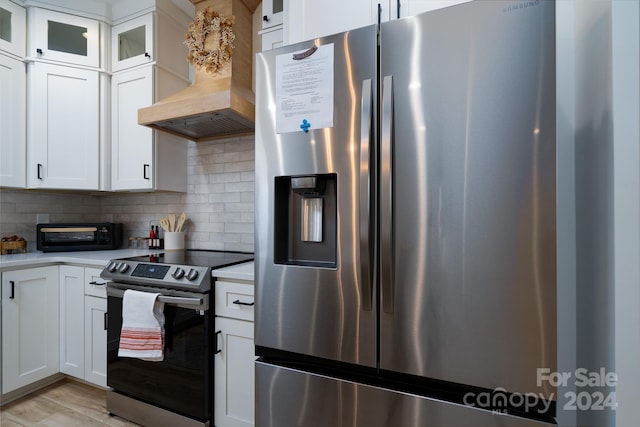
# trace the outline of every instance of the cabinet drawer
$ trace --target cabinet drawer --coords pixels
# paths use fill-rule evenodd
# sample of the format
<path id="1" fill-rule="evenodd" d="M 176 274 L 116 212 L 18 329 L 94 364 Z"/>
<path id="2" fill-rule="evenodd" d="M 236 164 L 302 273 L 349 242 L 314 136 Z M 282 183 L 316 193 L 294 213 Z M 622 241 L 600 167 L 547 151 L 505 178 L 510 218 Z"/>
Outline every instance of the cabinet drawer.
<path id="1" fill-rule="evenodd" d="M 220 281 L 215 281 L 215 315 L 218 316 L 233 318 L 250 321 L 254 321 L 254 284 L 249 284 Z"/>

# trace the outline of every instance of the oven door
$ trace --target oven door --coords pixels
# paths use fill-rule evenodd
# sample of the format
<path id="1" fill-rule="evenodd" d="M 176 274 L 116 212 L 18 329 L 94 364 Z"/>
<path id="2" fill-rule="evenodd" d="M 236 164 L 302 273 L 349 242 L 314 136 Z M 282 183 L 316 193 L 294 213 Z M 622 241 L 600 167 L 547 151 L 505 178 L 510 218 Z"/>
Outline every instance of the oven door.
<path id="1" fill-rule="evenodd" d="M 160 297 L 165 301 L 164 309 L 165 321 L 165 337 L 164 360 L 160 362 L 147 361 L 135 358 L 118 358 L 118 350 L 122 319 L 122 284 L 118 284 L 120 288 L 116 288 L 110 283 L 107 288 L 108 304 L 107 383 L 116 392 L 144 402 L 197 420 L 206 421 L 211 418 L 211 408 L 213 376 L 213 359 L 212 355 L 213 341 L 213 317 L 209 311 L 209 294 L 196 294 L 203 300 L 201 305 L 194 303 L 194 298 L 173 295 Z"/>

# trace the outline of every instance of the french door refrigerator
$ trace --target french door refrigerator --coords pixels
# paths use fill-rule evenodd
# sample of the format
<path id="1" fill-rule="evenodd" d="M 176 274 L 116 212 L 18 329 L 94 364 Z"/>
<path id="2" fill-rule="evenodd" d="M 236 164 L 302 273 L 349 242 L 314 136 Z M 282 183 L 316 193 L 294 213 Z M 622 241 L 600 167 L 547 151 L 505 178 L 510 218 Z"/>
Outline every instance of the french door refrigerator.
<path id="1" fill-rule="evenodd" d="M 258 427 L 393 426 L 536 426 L 554 423 L 556 391 L 545 374 L 556 372 L 555 3 L 535 0 L 522 2 L 476 1 L 259 53 L 256 62 L 256 356 L 256 423 Z"/>

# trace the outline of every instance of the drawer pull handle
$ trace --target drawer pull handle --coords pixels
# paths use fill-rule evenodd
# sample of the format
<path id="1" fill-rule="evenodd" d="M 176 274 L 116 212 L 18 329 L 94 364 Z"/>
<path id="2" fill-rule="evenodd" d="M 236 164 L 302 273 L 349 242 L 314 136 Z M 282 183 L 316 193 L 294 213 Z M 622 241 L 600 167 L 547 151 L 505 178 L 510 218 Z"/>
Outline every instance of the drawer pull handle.
<path id="1" fill-rule="evenodd" d="M 222 331 L 220 330 L 216 332 L 215 333 L 215 345 L 216 349 L 214 353 L 214 354 L 218 354 L 221 353 L 222 349 L 219 347 L 218 346 L 219 341 L 218 337 L 221 336 L 222 336 Z"/>
<path id="2" fill-rule="evenodd" d="M 256 303 L 254 302 L 245 302 L 239 300 L 239 299 L 234 301 L 233 300 L 233 304 L 245 306 L 252 306 Z"/>
<path id="3" fill-rule="evenodd" d="M 93 281 L 89 282 L 90 285 L 101 286 L 107 285 L 106 284 L 106 282 L 102 282 Z"/>

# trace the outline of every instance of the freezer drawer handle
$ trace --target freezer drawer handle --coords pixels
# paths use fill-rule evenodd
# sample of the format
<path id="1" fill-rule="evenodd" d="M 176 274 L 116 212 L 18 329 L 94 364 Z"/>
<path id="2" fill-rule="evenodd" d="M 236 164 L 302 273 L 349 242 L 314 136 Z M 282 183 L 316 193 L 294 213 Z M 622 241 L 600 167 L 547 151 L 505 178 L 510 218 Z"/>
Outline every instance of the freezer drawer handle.
<path id="1" fill-rule="evenodd" d="M 254 302 L 243 302 L 238 299 L 234 301 L 233 300 L 233 304 L 245 306 L 252 306 L 256 303 Z"/>

